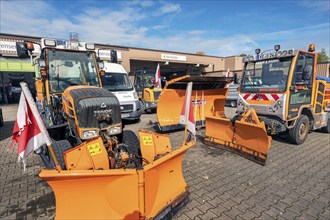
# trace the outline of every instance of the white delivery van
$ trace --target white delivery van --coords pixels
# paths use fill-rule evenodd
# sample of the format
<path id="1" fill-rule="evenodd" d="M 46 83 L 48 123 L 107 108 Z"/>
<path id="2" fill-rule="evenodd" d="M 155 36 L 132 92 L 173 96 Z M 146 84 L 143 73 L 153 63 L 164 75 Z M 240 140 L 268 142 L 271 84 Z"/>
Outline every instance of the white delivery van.
<path id="1" fill-rule="evenodd" d="M 104 68 L 105 74 L 101 76 L 102 84 L 103 88 L 107 89 L 113 93 L 118 99 L 120 103 L 122 116 L 123 119 L 132 120 L 139 120 L 141 113 L 141 103 L 138 98 L 136 91 L 123 66 L 117 63 L 108 63 L 104 62 Z"/>

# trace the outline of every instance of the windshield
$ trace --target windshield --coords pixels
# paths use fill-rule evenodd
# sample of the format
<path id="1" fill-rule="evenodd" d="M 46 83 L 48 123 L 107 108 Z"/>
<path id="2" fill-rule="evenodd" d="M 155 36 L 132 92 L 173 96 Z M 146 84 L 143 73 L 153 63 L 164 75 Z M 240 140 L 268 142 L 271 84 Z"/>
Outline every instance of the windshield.
<path id="1" fill-rule="evenodd" d="M 145 73 L 143 75 L 143 79 L 144 87 L 150 87 L 154 86 L 155 74 Z"/>
<path id="2" fill-rule="evenodd" d="M 284 92 L 286 88 L 288 77 L 289 70 L 291 65 L 292 57 L 288 58 L 285 58 L 259 61 L 246 63 L 245 69 L 243 74 L 241 86 L 241 92 L 251 92 L 255 93 L 264 92 L 273 92 L 275 93 L 280 92 Z"/>
<path id="3" fill-rule="evenodd" d="M 67 87 L 75 85 L 81 85 L 98 86 L 100 85 L 97 72 L 95 65 L 95 60 L 90 52 L 73 52 L 54 50 L 48 50 L 48 61 L 50 88 L 50 92 L 63 92 Z"/>
<path id="4" fill-rule="evenodd" d="M 133 90 L 133 87 L 131 82 L 127 74 L 119 73 L 106 73 L 103 75 L 101 75 L 101 79 L 103 88 L 105 88 L 111 91 L 129 91 Z"/>

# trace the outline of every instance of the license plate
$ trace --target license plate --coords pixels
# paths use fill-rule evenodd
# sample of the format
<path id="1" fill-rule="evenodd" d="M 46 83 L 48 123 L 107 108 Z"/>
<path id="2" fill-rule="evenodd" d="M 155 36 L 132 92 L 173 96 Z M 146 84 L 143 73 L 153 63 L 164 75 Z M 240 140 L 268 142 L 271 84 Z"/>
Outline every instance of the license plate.
<path id="1" fill-rule="evenodd" d="M 121 118 L 126 118 L 130 116 L 128 115 L 130 114 L 126 113 L 121 115 L 123 117 Z"/>

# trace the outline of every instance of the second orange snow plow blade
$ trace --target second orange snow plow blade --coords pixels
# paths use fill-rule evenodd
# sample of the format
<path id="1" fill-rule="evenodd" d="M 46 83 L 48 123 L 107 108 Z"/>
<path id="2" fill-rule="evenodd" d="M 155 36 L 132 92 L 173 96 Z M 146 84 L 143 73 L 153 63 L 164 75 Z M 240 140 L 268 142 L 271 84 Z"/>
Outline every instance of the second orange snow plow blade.
<path id="1" fill-rule="evenodd" d="M 235 118 L 238 120 L 231 120 L 226 118 L 212 117 L 206 117 L 206 129 L 205 134 L 204 143 L 211 146 L 216 146 L 235 153 L 262 165 L 265 165 L 267 156 L 271 143 L 272 138 L 269 136 L 267 134 L 264 122 L 260 122 L 254 109 L 250 109 L 245 113 L 238 117 Z"/>
<path id="2" fill-rule="evenodd" d="M 224 117 L 224 107 L 228 91 L 227 84 L 233 81 L 233 77 L 209 77 L 187 76 L 183 76 L 169 81 L 164 88 L 159 99 L 157 108 L 158 128 L 161 131 L 165 132 L 178 129 L 184 129 L 183 125 L 179 124 L 180 115 L 185 96 L 186 89 L 189 82 L 193 82 L 192 95 L 191 99 L 193 103 L 193 110 L 197 128 L 198 127 L 205 127 L 205 116 Z"/>

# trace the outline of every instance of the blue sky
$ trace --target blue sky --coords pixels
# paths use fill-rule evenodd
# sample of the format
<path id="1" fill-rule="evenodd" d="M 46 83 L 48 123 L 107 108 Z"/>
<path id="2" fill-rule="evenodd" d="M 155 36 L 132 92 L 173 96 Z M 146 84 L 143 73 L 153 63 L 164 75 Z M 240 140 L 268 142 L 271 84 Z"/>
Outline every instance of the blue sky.
<path id="1" fill-rule="evenodd" d="M 307 49 L 310 43 L 315 43 L 317 52 L 325 48 L 329 56 L 330 22 L 330 0 L 297 0 L 287 1 L 281 0 L 265 1 L 225 1 L 221 0 L 215 1 L 90 1 L 14 1 L 8 1 L 0 0 L 0 32 L 7 33 L 68 39 L 70 32 L 78 32 L 80 40 L 85 41 L 118 45 L 193 53 L 197 51 L 204 51 L 207 55 L 226 56 L 254 53 L 255 47 L 264 50 L 272 48 L 276 44 L 280 44 L 282 48 L 296 48 Z"/>

